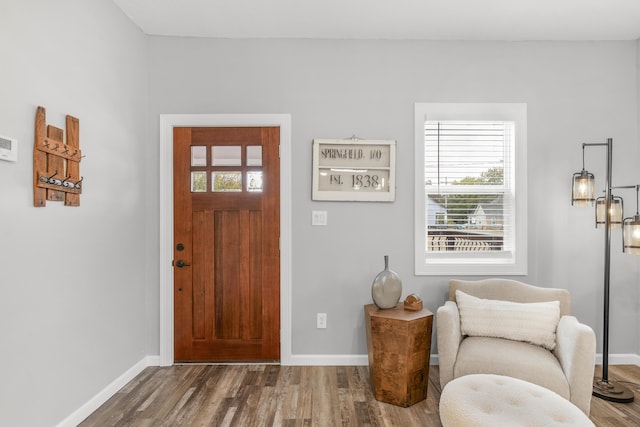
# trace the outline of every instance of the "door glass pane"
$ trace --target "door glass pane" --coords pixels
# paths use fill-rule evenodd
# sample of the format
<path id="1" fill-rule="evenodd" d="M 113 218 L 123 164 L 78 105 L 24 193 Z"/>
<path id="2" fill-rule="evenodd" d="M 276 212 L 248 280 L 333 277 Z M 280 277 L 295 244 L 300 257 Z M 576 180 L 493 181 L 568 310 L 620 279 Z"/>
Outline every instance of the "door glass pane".
<path id="1" fill-rule="evenodd" d="M 262 166 L 262 146 L 247 146 L 246 151 L 247 149 L 247 166 Z"/>
<path id="2" fill-rule="evenodd" d="M 191 166 L 206 166 L 206 146 L 191 146 Z"/>
<path id="3" fill-rule="evenodd" d="M 241 146 L 212 146 L 212 165 L 217 166 L 242 166 L 241 153 Z"/>
<path id="4" fill-rule="evenodd" d="M 212 191 L 217 192 L 242 192 L 242 172 L 238 171 L 225 171 L 223 172 L 219 171 L 217 172 L 212 172 L 212 180 L 213 186 Z"/>
<path id="5" fill-rule="evenodd" d="M 262 179 L 263 175 L 262 171 L 248 171 L 247 174 L 247 191 L 252 192 L 261 192 L 263 188 L 263 181 Z"/>
<path id="6" fill-rule="evenodd" d="M 207 192 L 207 175 L 206 171 L 191 171 L 191 192 Z"/>

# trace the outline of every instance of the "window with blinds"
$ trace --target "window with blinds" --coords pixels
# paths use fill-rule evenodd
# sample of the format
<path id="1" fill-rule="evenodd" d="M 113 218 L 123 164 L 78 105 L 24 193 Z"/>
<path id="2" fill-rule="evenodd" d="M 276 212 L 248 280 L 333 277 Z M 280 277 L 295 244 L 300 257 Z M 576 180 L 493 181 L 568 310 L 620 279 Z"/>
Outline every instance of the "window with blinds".
<path id="1" fill-rule="evenodd" d="M 514 143 L 513 122 L 493 121 L 426 121 L 424 128 L 424 180 L 426 196 L 429 201 L 426 205 L 426 252 L 455 251 L 504 251 L 513 249 L 513 231 L 512 156 Z"/>
<path id="2" fill-rule="evenodd" d="M 526 274 L 526 104 L 416 104 L 416 274 Z"/>

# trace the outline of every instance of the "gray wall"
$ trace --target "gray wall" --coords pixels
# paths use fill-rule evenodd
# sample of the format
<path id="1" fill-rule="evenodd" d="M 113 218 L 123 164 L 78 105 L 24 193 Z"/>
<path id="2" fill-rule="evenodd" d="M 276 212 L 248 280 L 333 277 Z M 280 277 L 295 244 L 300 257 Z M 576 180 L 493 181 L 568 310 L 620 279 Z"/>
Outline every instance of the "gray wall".
<path id="1" fill-rule="evenodd" d="M 26 0 L 3 0 L 0 5 L 0 134 L 19 139 L 19 159 L 17 163 L 0 162 L 0 426 L 52 426 L 65 418 L 149 353 L 148 336 L 157 332 L 157 320 L 150 324 L 145 312 L 147 271 L 157 271 L 157 265 L 146 265 L 145 251 L 148 238 L 145 227 L 148 159 L 146 130 L 147 92 L 146 38 L 110 0 L 68 0 L 60 2 Z M 47 109 L 47 123 L 64 128 L 66 113 L 80 119 L 80 146 L 86 156 L 80 164 L 85 186 L 80 207 L 64 207 L 60 202 L 48 202 L 46 208 L 33 208 L 32 161 L 35 110 L 39 104 Z"/>
<path id="2" fill-rule="evenodd" d="M 362 306 L 370 301 L 370 283 L 383 266 L 383 255 L 389 254 L 391 266 L 403 279 L 404 295 L 414 292 L 422 296 L 428 308 L 434 312 L 445 299 L 448 277 L 416 277 L 413 273 L 413 208 L 414 171 L 413 110 L 415 102 L 524 102 L 528 104 L 529 236 L 529 275 L 517 279 L 544 286 L 568 288 L 573 296 L 574 313 L 602 336 L 603 235 L 593 228 L 593 212 L 570 206 L 570 176 L 581 168 L 581 143 L 614 138 L 614 183 L 640 183 L 636 161 L 638 157 L 636 42 L 436 42 L 402 41 L 234 40 L 150 37 L 149 48 L 150 85 L 149 120 L 151 140 L 158 140 L 158 115 L 164 113 L 292 113 L 293 232 L 292 329 L 293 354 L 366 354 Z M 312 139 L 350 137 L 354 134 L 361 138 L 397 139 L 397 200 L 393 203 L 314 202 L 310 199 Z M 638 353 L 638 259 L 621 255 L 618 234 L 614 237 L 610 353 Z M 604 185 L 604 151 L 596 149 L 587 153 L 588 166 Z M 311 227 L 311 210 L 328 210 L 328 227 Z M 328 312 L 328 329 L 315 329 L 315 313 Z M 634 193 L 628 195 L 627 213 L 633 215 Z"/>

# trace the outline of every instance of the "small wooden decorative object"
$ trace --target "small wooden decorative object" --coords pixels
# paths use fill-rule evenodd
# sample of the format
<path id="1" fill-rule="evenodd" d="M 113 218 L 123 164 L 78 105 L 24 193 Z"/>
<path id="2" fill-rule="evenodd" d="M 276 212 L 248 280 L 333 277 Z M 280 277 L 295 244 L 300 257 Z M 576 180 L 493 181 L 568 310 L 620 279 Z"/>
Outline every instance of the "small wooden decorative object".
<path id="1" fill-rule="evenodd" d="M 404 308 L 405 310 L 416 311 L 422 310 L 423 306 L 423 303 L 420 297 L 419 297 L 415 294 L 411 294 L 405 298 L 404 303 Z"/>
<path id="2" fill-rule="evenodd" d="M 427 395 L 433 315 L 429 310 L 411 311 L 405 311 L 402 304 L 398 304 L 395 308 L 383 310 L 378 309 L 373 303 L 364 307 L 367 337 L 370 380 L 374 395 L 377 400 L 404 407 L 408 407 L 425 399 Z"/>
<path id="3" fill-rule="evenodd" d="M 40 105 L 36 110 L 34 141 L 34 161 L 33 165 L 34 177 L 34 207 L 45 207 L 47 200 L 56 201 L 64 201 L 65 206 L 79 206 L 82 189 L 82 180 L 79 167 L 82 155 L 79 145 L 79 119 L 66 115 L 66 143 L 64 139 L 64 131 L 59 128 L 46 124 L 46 109 Z"/>

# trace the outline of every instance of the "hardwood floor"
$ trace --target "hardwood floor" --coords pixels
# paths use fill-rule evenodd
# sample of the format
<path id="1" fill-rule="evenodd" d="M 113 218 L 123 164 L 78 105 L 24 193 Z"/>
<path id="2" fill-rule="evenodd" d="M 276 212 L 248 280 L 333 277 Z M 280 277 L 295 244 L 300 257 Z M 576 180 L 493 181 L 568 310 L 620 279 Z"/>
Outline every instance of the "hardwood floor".
<path id="1" fill-rule="evenodd" d="M 367 366 L 337 367 L 316 366 L 312 367 L 267 365 L 177 365 L 172 367 L 151 367 L 146 369 L 83 422 L 81 426 L 280 426 L 288 427 L 301 426 L 441 426 L 438 413 L 440 390 L 437 366 L 431 366 L 427 399 L 408 408 L 404 408 L 376 401 L 371 392 Z M 640 366 L 609 366 L 609 379 L 633 383 L 628 385 L 634 392 L 636 401 L 629 404 L 616 404 L 592 397 L 591 420 L 599 427 L 639 426 L 640 419 Z"/>

